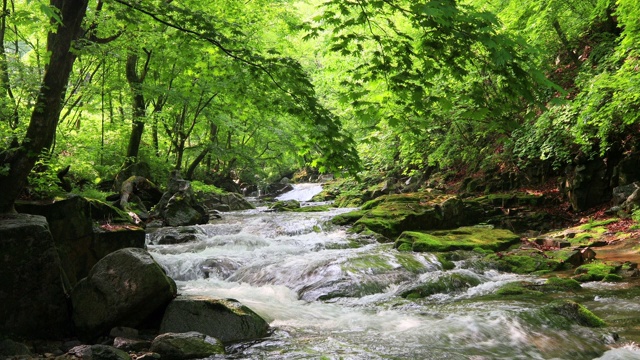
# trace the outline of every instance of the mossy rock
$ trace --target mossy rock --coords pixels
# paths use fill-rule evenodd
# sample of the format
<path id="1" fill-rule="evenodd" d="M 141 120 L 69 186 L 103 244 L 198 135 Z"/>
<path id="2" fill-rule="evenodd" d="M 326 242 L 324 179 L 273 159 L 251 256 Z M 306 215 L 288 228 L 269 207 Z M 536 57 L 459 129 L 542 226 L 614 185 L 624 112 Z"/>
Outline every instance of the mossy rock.
<path id="1" fill-rule="evenodd" d="M 295 200 L 285 200 L 283 201 L 278 201 L 273 204 L 269 206 L 269 210 L 278 212 L 293 211 L 300 209 L 301 206 L 299 201 Z"/>
<path id="2" fill-rule="evenodd" d="M 296 212 L 308 213 L 309 212 L 324 212 L 329 210 L 333 207 L 329 205 L 315 205 L 311 206 L 307 206 L 296 208 L 291 209 L 291 211 Z"/>
<path id="3" fill-rule="evenodd" d="M 571 268 L 573 262 L 577 262 L 576 258 L 580 258 L 580 264 L 582 260 L 580 252 L 576 250 L 566 249 L 553 250 L 544 252 L 537 249 L 515 249 L 508 252 L 487 255 L 483 260 L 500 270 L 521 274 L 534 274 L 541 275 L 553 271 L 565 270 L 567 267 Z"/>
<path id="4" fill-rule="evenodd" d="M 537 289 L 535 284 L 528 282 L 521 281 L 523 282 L 511 282 L 506 284 L 501 287 L 496 291 L 496 295 L 503 296 L 539 296 L 543 295 L 543 292 Z"/>
<path id="5" fill-rule="evenodd" d="M 575 270 L 576 275 L 574 279 L 580 282 L 597 281 L 618 281 L 622 278 L 615 274 L 621 269 L 621 265 L 616 263 L 610 263 L 598 261 L 595 261 L 590 263 L 582 265 Z"/>
<path id="6" fill-rule="evenodd" d="M 356 210 L 354 211 L 353 211 L 342 214 L 336 216 L 331 219 L 331 223 L 335 224 L 336 225 L 347 225 L 355 223 L 355 222 L 361 218 L 363 217 L 366 212 L 361 210 Z"/>
<path id="7" fill-rule="evenodd" d="M 539 314 L 548 324 L 558 328 L 565 329 L 569 329 L 572 323 L 587 327 L 597 328 L 607 326 L 604 321 L 582 305 L 570 300 L 559 300 L 544 306 L 539 310 Z"/>
<path id="8" fill-rule="evenodd" d="M 450 256 L 447 255 L 451 253 L 440 253 L 436 254 L 436 256 L 441 265 L 443 270 L 451 270 L 455 268 L 455 264 L 452 260 Z M 410 244 L 403 244 L 403 246 L 406 245 L 408 246 Z M 398 250 L 403 251 L 402 249 L 398 249 Z M 409 247 L 409 251 L 411 250 Z"/>
<path id="9" fill-rule="evenodd" d="M 396 241 L 394 247 L 399 250 L 408 250 L 408 245 L 410 245 L 412 251 L 421 252 L 442 252 L 460 250 L 472 250 L 476 248 L 498 251 L 506 249 L 520 241 L 519 236 L 508 230 L 502 229 L 496 229 L 484 227 L 464 227 L 452 230 L 447 230 L 428 232 L 404 231 Z"/>
<path id="10" fill-rule="evenodd" d="M 562 278 L 553 276 L 547 279 L 544 285 L 544 290 L 547 292 L 570 292 L 581 291 L 582 287 L 579 282 L 574 279 L 568 278 Z"/>
<path id="11" fill-rule="evenodd" d="M 450 272 L 444 274 L 436 280 L 423 284 L 406 291 L 401 294 L 402 297 L 410 299 L 414 299 L 426 297 L 434 294 L 459 292 L 480 284 L 481 282 L 479 278 L 470 274 L 456 273 L 448 273 Z"/>

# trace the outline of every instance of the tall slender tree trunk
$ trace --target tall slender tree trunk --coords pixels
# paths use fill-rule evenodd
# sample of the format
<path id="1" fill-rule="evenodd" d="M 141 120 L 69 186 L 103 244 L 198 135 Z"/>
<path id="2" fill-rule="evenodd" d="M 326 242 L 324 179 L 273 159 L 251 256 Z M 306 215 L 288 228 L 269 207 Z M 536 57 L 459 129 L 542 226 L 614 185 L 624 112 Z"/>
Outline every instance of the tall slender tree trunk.
<path id="1" fill-rule="evenodd" d="M 150 53 L 148 53 L 148 57 L 144 69 L 140 75 L 138 72 L 138 63 L 139 57 L 135 54 L 130 54 L 127 59 L 126 66 L 126 76 L 132 95 L 132 128 L 126 153 L 125 166 L 129 165 L 137 161 L 140 146 L 145 124 L 146 106 L 142 86 L 146 74 Z"/>
<path id="2" fill-rule="evenodd" d="M 53 141 L 59 118 L 66 87 L 76 56 L 70 49 L 74 41 L 80 38 L 82 34 L 82 23 L 87 11 L 88 0 L 51 0 L 51 5 L 58 10 L 63 23 L 57 25 L 57 31 L 49 33 L 47 41 L 47 49 L 51 57 L 43 77 L 26 134 L 19 148 L 10 149 L 0 154 L 0 168 L 9 165 L 9 171 L 5 173 L 0 172 L 0 188 L 3 192 L 0 198 L 0 213 L 14 212 L 14 203 L 27 182 L 27 178 L 41 152 L 49 148 Z M 55 25 L 56 20 L 52 19 Z"/>
<path id="3" fill-rule="evenodd" d="M 0 18 L 0 82 L 3 92 L 2 96 L 5 97 L 6 102 L 4 105 L 5 109 L 2 109 L 2 121 L 8 121 L 10 127 L 14 129 L 18 126 L 19 120 L 19 116 L 17 110 L 15 98 L 12 89 L 9 76 L 9 72 L 7 56 L 4 42 L 6 31 L 6 19 L 9 13 L 7 0 L 3 0 L 2 7 L 2 14 Z"/>

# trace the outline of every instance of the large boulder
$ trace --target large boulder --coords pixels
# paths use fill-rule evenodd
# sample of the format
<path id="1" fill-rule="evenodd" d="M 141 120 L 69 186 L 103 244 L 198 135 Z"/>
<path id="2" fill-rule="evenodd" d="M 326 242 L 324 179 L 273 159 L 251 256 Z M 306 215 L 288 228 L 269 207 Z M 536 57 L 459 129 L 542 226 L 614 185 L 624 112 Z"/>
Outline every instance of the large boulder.
<path id="1" fill-rule="evenodd" d="M 3 215 L 0 219 L 0 286 L 0 337 L 7 335 L 32 338 L 62 338 L 70 334 L 70 314 L 68 310 L 67 289 L 65 283 L 66 278 L 45 217 L 23 214 L 14 215 Z"/>
<path id="2" fill-rule="evenodd" d="M 251 209 L 256 208 L 241 195 L 237 193 L 227 193 L 221 194 L 197 192 L 196 195 L 197 197 L 207 209 L 221 211 L 233 211 Z"/>
<path id="3" fill-rule="evenodd" d="M 209 215 L 195 196 L 192 188 L 190 182 L 181 178 L 180 174 L 176 171 L 172 175 L 169 181 L 168 188 L 156 206 L 151 217 L 162 220 L 163 224 L 167 226 L 185 226 L 208 223 Z"/>
<path id="4" fill-rule="evenodd" d="M 17 202 L 16 209 L 20 212 L 45 216 L 49 225 L 50 231 L 61 259 L 63 268 L 72 286 L 87 275 L 92 267 L 103 257 L 109 253 L 122 248 L 131 247 L 144 248 L 145 234 L 143 229 L 132 225 L 130 217 L 106 203 L 95 200 L 89 200 L 79 196 L 73 196 L 69 198 L 52 202 Z"/>
<path id="5" fill-rule="evenodd" d="M 464 227 L 453 230 L 443 230 L 427 232 L 407 231 L 403 232 L 395 242 L 394 247 L 402 251 L 431 252 L 442 252 L 460 250 L 472 250 L 477 248 L 486 250 L 499 251 L 504 250 L 515 244 L 520 243 L 520 237 L 508 230 L 504 229 L 494 229 L 489 226 L 476 226 L 474 227 Z"/>
<path id="6" fill-rule="evenodd" d="M 116 251 L 104 257 L 92 268 L 87 278 L 81 280 L 73 290 L 71 296 L 73 311 L 73 321 L 81 337 L 90 338 L 105 333 L 114 326 L 121 326 L 138 327 L 158 311 L 163 309 L 176 295 L 177 291 L 175 282 L 165 274 L 163 270 L 144 249 L 128 248 Z"/>
<path id="7" fill-rule="evenodd" d="M 167 333 L 157 336 L 153 341 L 151 347 L 151 351 L 160 354 L 162 360 L 180 360 L 206 358 L 218 354 L 224 354 L 224 346 L 219 340 L 197 332 L 187 332 L 185 333 Z"/>
<path id="8" fill-rule="evenodd" d="M 244 341 L 263 337 L 267 335 L 269 327 L 266 321 L 250 309 L 233 299 L 219 299 L 201 296 L 179 296 L 171 302 L 167 308 L 160 327 L 160 332 L 183 332 L 196 331 L 216 338 L 224 342 Z"/>
<path id="9" fill-rule="evenodd" d="M 385 195 L 365 203 L 358 214 L 363 214 L 355 223 L 355 229 L 358 231 L 367 229 L 390 238 L 396 237 L 404 231 L 413 230 L 425 230 L 452 229 L 462 226 L 475 224 L 484 220 L 488 215 L 480 205 L 472 201 L 463 201 L 455 197 L 440 195 L 435 195 L 425 192 Z"/>

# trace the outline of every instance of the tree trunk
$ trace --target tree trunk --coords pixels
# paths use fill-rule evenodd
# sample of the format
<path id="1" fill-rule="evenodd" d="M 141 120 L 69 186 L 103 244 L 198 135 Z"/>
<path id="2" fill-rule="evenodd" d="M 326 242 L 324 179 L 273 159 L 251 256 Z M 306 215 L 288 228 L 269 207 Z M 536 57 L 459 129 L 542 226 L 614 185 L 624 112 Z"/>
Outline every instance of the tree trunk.
<path id="1" fill-rule="evenodd" d="M 4 192 L 0 198 L 0 213 L 14 212 L 14 203 L 27 182 L 27 178 L 41 152 L 49 148 L 53 141 L 60 114 L 65 91 L 76 55 L 70 50 L 73 42 L 81 36 L 82 32 L 81 26 L 87 10 L 88 0 L 51 0 L 51 5 L 58 9 L 62 21 L 55 32 L 49 33 L 47 41 L 47 49 L 51 57 L 43 77 L 27 131 L 20 147 L 0 154 L 0 168 L 10 166 L 7 173 L 0 172 L 0 188 Z"/>
<path id="2" fill-rule="evenodd" d="M 132 93 L 132 128 L 126 154 L 125 167 L 134 163 L 137 161 L 140 146 L 145 124 L 144 119 L 146 112 L 146 106 L 142 86 L 146 72 L 146 67 L 148 64 L 150 54 L 148 54 L 147 63 L 143 72 L 140 76 L 137 69 L 139 56 L 135 54 L 130 54 L 127 59 L 126 66 L 126 77 Z"/>
<path id="3" fill-rule="evenodd" d="M 552 25 L 564 47 L 570 59 L 574 64 L 579 65 L 580 63 L 578 57 L 571 48 L 570 44 L 566 36 L 566 35 L 562 29 L 558 20 L 554 19 L 552 23 Z"/>
<path id="4" fill-rule="evenodd" d="M 7 0 L 3 0 L 2 9 L 2 14 L 0 20 L 0 81 L 3 92 L 2 96 L 6 98 L 6 103 L 3 104 L 6 109 L 2 109 L 2 120 L 9 123 L 10 128 L 14 129 L 18 127 L 19 119 L 15 98 L 12 89 L 9 76 L 9 71 L 6 50 L 4 44 L 6 29 L 6 19 L 9 13 L 7 5 Z"/>

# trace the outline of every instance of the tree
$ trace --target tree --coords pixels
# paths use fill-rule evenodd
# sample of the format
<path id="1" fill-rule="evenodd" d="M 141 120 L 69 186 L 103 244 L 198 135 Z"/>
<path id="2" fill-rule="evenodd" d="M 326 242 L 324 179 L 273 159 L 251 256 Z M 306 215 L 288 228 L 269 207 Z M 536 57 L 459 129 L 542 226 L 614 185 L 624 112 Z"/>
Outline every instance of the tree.
<path id="1" fill-rule="evenodd" d="M 12 212 L 15 201 L 19 195 L 26 183 L 28 175 L 42 151 L 48 149 L 52 144 L 61 110 L 62 101 L 72 68 L 77 55 L 73 47 L 83 34 L 82 24 L 87 10 L 88 0 L 51 0 L 52 9 L 51 20 L 57 31 L 49 33 L 47 40 L 47 50 L 50 54 L 49 61 L 42 79 L 37 99 L 33 109 L 27 132 L 19 146 L 7 149 L 0 156 L 0 187 L 4 192 L 0 202 L 0 213 Z"/>

